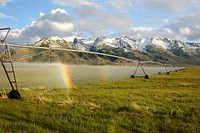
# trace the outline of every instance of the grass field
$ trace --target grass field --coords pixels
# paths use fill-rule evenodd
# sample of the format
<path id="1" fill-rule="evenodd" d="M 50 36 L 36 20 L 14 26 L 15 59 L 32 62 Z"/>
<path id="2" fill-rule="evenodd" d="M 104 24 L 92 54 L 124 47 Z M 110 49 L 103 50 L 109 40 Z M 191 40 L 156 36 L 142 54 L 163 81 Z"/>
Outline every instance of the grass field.
<path id="1" fill-rule="evenodd" d="M 23 100 L 11 100 L 4 98 L 0 98 L 0 132 L 4 133 L 15 132 L 71 132 L 69 133 L 78 132 L 104 132 L 113 133 L 117 132 L 121 133 L 128 132 L 170 132 L 168 133 L 178 132 L 183 133 L 200 132 L 200 68 L 189 68 L 185 70 L 177 72 L 173 72 L 169 75 L 159 75 L 151 76 L 150 79 L 126 79 L 105 81 L 76 83 L 73 89 L 67 90 L 63 88 L 27 88 L 19 89 Z"/>

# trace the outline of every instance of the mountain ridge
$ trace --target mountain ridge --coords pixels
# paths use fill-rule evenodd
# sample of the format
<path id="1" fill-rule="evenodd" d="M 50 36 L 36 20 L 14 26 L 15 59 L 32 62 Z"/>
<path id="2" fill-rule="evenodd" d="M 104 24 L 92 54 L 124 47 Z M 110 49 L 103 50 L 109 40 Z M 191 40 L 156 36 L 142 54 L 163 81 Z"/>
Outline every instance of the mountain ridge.
<path id="1" fill-rule="evenodd" d="M 85 51 L 101 52 L 102 53 L 112 54 L 132 59 L 146 60 L 150 60 L 157 61 L 163 63 L 174 63 L 199 65 L 200 63 L 200 43 L 195 43 L 183 42 L 179 40 L 175 40 L 167 38 L 157 37 L 153 37 L 149 39 L 137 39 L 127 36 L 123 35 L 125 36 L 117 37 L 98 37 L 94 39 L 90 38 L 82 38 L 74 37 L 74 38 L 73 42 L 68 40 L 64 38 L 60 38 L 56 37 L 46 38 L 42 39 L 34 44 L 35 46 L 54 47 L 60 47 L 80 50 Z"/>

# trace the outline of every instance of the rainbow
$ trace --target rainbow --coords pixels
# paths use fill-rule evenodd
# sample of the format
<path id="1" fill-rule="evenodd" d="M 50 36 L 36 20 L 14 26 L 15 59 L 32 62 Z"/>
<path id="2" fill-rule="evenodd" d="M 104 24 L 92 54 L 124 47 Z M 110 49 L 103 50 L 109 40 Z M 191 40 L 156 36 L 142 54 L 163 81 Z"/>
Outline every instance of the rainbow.
<path id="1" fill-rule="evenodd" d="M 104 67 L 100 67 L 98 71 L 98 75 L 100 76 L 100 79 L 104 81 L 109 79 L 109 71 L 105 68 Z"/>
<path id="2" fill-rule="evenodd" d="M 73 86 L 71 79 L 70 73 L 66 64 L 58 64 L 58 68 L 60 72 L 60 74 L 62 77 L 63 82 L 66 88 L 66 89 L 71 90 Z"/>
<path id="3" fill-rule="evenodd" d="M 99 75 L 101 80 L 105 81 L 111 79 L 112 78 L 112 74 L 113 74 L 110 70 L 110 68 L 106 67 L 100 67 L 98 71 L 98 75 Z"/>

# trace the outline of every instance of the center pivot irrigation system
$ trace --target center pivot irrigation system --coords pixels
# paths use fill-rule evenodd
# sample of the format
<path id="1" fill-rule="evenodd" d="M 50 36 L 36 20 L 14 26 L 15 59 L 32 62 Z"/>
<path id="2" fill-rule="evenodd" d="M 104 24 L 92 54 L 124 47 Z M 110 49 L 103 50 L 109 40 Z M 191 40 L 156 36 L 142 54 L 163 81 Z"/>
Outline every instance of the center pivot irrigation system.
<path id="1" fill-rule="evenodd" d="M 144 68 L 144 66 L 152 65 L 161 66 L 161 69 L 159 73 L 160 75 L 162 71 L 165 70 L 168 75 L 169 73 L 168 69 L 167 71 L 167 66 L 173 67 L 175 71 L 177 71 L 176 67 L 172 65 L 168 65 L 157 62 L 151 61 L 144 61 L 134 60 L 126 58 L 120 56 L 102 53 L 97 52 L 85 51 L 78 50 L 65 48 L 58 48 L 46 47 L 32 46 L 13 44 L 9 43 L 5 43 L 5 41 L 11 29 L 9 28 L 0 28 L 0 31 L 4 31 L 5 37 L 1 40 L 0 41 L 0 54 L 1 58 L 0 58 L 2 66 L 5 72 L 7 78 L 9 82 L 12 89 L 10 93 L 8 95 L 9 98 L 14 99 L 20 99 L 21 97 L 18 91 L 17 83 L 15 73 L 12 59 L 11 55 L 11 51 L 10 47 L 21 48 L 35 49 L 48 50 L 50 54 L 49 59 L 51 63 L 52 61 L 52 57 L 51 55 L 52 51 L 62 51 L 62 53 L 67 52 L 69 52 L 82 53 L 84 57 L 85 57 L 90 61 L 92 62 L 92 58 L 91 60 L 87 55 L 91 54 L 96 56 L 97 57 L 101 58 L 103 57 L 108 60 L 111 61 L 109 58 L 113 58 L 126 61 L 133 64 L 136 64 L 136 67 L 133 75 L 130 76 L 130 78 L 135 78 L 137 73 L 138 69 L 141 69 L 144 75 L 143 77 L 146 79 L 150 78 L 149 77 Z M 31 57 L 35 57 L 36 56 L 41 55 L 41 53 L 35 53 L 31 55 L 29 51 L 29 54 L 27 55 L 23 55 L 23 56 L 20 60 L 29 58 L 28 59 L 30 60 Z"/>

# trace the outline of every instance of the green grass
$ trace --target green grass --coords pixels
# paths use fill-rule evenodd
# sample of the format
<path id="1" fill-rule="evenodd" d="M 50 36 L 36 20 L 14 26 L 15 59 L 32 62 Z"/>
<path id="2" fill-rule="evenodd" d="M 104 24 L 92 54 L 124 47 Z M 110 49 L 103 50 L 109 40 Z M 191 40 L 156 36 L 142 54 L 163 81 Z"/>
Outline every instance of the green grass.
<path id="1" fill-rule="evenodd" d="M 121 133 L 128 132 L 182 132 L 199 132 L 200 130 L 200 68 L 190 68 L 183 71 L 174 72 L 169 75 L 159 75 L 151 76 L 149 80 L 141 79 L 127 79 L 107 81 L 102 81 L 87 83 L 75 83 L 73 89 L 69 90 L 61 88 L 44 88 L 46 89 L 37 88 L 27 89 L 29 88 L 19 89 L 23 100 L 12 100 L 0 98 L 0 132 L 70 132 L 106 132 L 113 133 L 117 132 Z"/>

